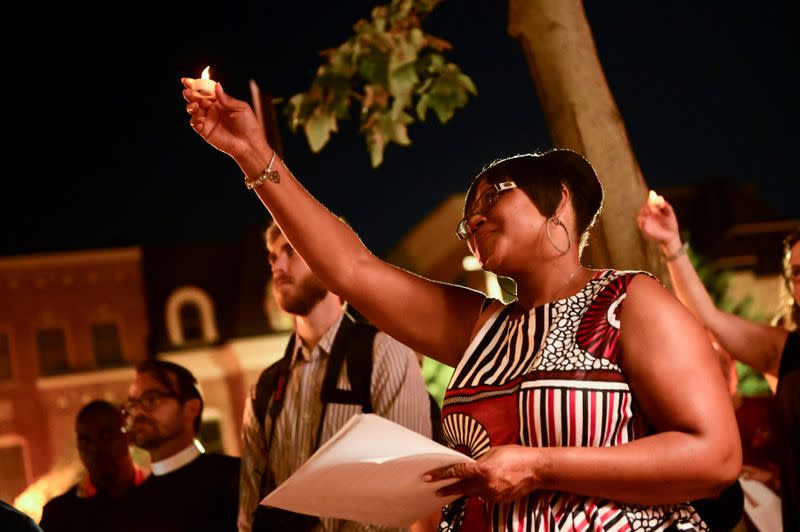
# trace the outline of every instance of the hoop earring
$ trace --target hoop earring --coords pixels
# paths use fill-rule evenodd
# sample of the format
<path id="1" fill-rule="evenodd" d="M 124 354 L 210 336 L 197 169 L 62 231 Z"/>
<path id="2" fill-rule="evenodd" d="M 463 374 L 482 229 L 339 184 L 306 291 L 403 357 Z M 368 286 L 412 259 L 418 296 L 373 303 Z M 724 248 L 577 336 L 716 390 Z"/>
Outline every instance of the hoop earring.
<path id="1" fill-rule="evenodd" d="M 550 243 L 555 250 L 561 254 L 566 254 L 570 250 L 571 246 L 571 239 L 568 231 L 565 225 L 559 219 L 552 215 L 546 222 L 546 234 Z M 554 242 L 550 233 L 549 227 L 551 222 L 563 229 L 567 237 L 568 244 L 566 249 L 559 248 Z"/>

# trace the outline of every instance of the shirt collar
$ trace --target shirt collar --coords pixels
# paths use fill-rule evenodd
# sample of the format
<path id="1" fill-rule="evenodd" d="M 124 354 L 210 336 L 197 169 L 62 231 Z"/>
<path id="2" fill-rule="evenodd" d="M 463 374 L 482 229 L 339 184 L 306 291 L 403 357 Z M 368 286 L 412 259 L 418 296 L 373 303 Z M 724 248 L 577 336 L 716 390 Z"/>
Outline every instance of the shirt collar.
<path id="1" fill-rule="evenodd" d="M 344 312 L 331 325 L 314 348 L 310 351 L 304 347 L 302 341 L 295 330 L 294 337 L 294 352 L 292 358 L 292 367 L 299 362 L 301 358 L 307 363 L 319 357 L 329 355 L 332 347 L 333 342 L 344 317 Z"/>
<path id="2" fill-rule="evenodd" d="M 196 459 L 199 455 L 204 453 L 205 451 L 199 441 L 195 439 L 190 445 L 173 455 L 157 462 L 151 463 L 151 471 L 154 476 L 161 476 L 170 473 L 186 465 Z"/>

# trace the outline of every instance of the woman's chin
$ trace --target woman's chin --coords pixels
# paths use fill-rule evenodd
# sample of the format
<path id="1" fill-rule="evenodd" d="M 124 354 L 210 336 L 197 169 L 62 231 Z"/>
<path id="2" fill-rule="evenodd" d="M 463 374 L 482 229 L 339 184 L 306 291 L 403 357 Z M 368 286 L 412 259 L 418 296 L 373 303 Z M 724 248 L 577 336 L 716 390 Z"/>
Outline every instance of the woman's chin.
<path id="1" fill-rule="evenodd" d="M 498 273 L 495 271 L 498 265 L 497 261 L 493 255 L 489 255 L 485 257 L 479 256 L 477 257 L 480 265 L 483 270 L 489 272 L 494 273 Z"/>

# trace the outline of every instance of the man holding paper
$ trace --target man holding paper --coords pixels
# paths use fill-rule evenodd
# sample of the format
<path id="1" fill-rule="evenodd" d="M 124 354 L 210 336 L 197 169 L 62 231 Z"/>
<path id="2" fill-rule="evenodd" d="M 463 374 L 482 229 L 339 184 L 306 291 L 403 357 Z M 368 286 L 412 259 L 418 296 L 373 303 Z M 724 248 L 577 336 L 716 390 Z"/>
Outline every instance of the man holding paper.
<path id="1" fill-rule="evenodd" d="M 243 449 L 240 485 L 239 531 L 244 532 L 263 530 L 313 530 L 342 531 L 379 530 L 375 527 L 342 520 L 306 516 L 258 505 L 264 497 L 287 479 L 354 415 L 363 412 L 361 404 L 323 403 L 321 399 L 325 376 L 338 335 L 347 328 L 353 327 L 351 316 L 344 311 L 341 298 L 326 289 L 288 242 L 274 222 L 266 231 L 266 241 L 272 275 L 271 289 L 278 307 L 294 317 L 295 329 L 284 359 L 288 367 L 286 375 L 279 377 L 271 390 L 265 411 L 259 415 L 258 385 L 246 403 L 243 422 Z M 428 396 L 414 352 L 384 333 L 376 332 L 372 346 L 372 366 L 369 401 L 375 414 L 393 421 L 429 438 L 431 427 Z M 352 389 L 347 369 L 344 364 L 338 374 L 337 388 Z"/>

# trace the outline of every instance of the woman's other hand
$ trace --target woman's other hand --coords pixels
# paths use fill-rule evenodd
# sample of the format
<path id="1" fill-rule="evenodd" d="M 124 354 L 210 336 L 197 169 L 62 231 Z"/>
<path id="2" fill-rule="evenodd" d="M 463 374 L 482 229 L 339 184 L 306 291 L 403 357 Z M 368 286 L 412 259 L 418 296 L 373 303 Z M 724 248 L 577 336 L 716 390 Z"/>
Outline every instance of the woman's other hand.
<path id="1" fill-rule="evenodd" d="M 504 503 L 518 499 L 536 489 L 543 487 L 541 480 L 544 461 L 544 453 L 539 449 L 514 445 L 505 445 L 492 448 L 474 462 L 463 462 L 428 472 L 424 479 L 430 482 L 451 479 L 456 479 L 457 481 L 438 490 L 437 496 L 464 495 Z"/>
<path id="2" fill-rule="evenodd" d="M 674 253 L 681 245 L 678 221 L 672 206 L 666 201 L 660 206 L 652 206 L 650 202 L 646 201 L 641 207 L 637 216 L 637 221 L 641 231 L 645 237 L 661 246 L 663 252 L 666 254 Z"/>

